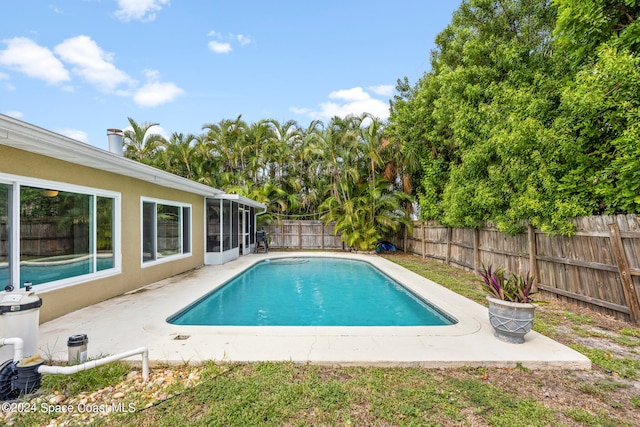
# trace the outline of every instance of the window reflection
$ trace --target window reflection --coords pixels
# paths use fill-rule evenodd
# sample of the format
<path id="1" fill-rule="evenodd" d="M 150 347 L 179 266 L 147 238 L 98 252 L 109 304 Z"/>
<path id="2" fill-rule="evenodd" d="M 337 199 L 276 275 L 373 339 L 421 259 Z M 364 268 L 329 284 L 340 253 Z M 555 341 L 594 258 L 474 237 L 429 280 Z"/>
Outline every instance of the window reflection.
<path id="1" fill-rule="evenodd" d="M 180 224 L 180 208 L 176 206 L 157 204 L 157 250 L 159 259 L 160 258 L 181 253 L 181 241 L 180 237 L 181 233 Z"/>
<path id="2" fill-rule="evenodd" d="M 93 260 L 91 243 L 92 209 L 93 196 L 49 189 L 24 186 L 20 192 L 20 282 L 30 281 L 35 285 L 93 272 Z"/>
<path id="3" fill-rule="evenodd" d="M 156 220 L 156 207 L 155 203 L 149 202 L 144 202 L 143 205 L 143 257 L 143 262 L 152 261 L 156 259 L 155 224 Z"/>
<path id="4" fill-rule="evenodd" d="M 153 261 L 172 256 L 191 252 L 191 207 L 158 203 L 151 201 L 143 201 L 143 237 L 142 241 L 143 247 L 143 262 Z"/>
<path id="5" fill-rule="evenodd" d="M 115 226 L 114 221 L 114 199 L 105 197 L 97 197 L 97 210 L 96 214 L 97 240 L 96 244 L 97 256 L 97 271 L 114 268 L 113 237 L 113 231 Z"/>

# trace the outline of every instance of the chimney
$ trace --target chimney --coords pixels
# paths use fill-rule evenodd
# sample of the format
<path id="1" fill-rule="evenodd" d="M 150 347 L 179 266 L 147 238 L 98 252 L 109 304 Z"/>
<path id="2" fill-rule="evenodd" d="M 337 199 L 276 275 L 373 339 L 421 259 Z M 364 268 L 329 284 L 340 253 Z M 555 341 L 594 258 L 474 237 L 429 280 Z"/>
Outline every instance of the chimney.
<path id="1" fill-rule="evenodd" d="M 123 139 L 123 131 L 119 129 L 107 129 L 109 149 L 110 152 L 118 155 L 123 156 L 123 145 L 122 147 Z"/>

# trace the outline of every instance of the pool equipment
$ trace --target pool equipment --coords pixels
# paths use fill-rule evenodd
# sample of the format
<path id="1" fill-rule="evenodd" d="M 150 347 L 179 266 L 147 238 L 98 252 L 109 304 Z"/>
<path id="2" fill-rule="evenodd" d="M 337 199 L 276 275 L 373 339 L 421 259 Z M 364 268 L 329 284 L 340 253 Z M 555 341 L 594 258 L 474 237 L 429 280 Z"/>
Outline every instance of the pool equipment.
<path id="1" fill-rule="evenodd" d="M 23 349 L 24 345 L 22 339 L 17 337 L 10 338 L 0 338 L 0 346 L 13 345 L 14 351 L 13 360 L 8 360 L 0 365 L 0 400 L 11 400 L 35 392 L 41 385 L 41 374 L 61 374 L 68 375 L 100 366 L 118 360 L 130 357 L 138 354 L 142 355 L 142 376 L 145 381 L 148 379 L 149 371 L 148 349 L 143 347 L 79 364 L 70 366 L 51 366 L 43 364 L 43 359 L 37 354 L 30 357 L 23 358 Z"/>
<path id="2" fill-rule="evenodd" d="M 30 356 L 37 353 L 37 340 L 39 320 L 39 313 L 42 301 L 32 290 L 31 283 L 26 282 L 23 289 L 17 290 L 11 285 L 5 287 L 5 292 L 0 295 L 0 337 L 20 337 L 24 343 L 23 350 L 24 354 Z M 13 355 L 10 348 L 0 347 L 0 362 L 10 359 Z"/>
<path id="3" fill-rule="evenodd" d="M 68 364 L 72 364 L 83 363 L 87 361 L 87 352 L 88 338 L 86 334 L 78 334 L 72 336 L 68 338 L 67 344 L 68 350 Z"/>
<path id="4" fill-rule="evenodd" d="M 86 361 L 86 354 L 88 338 L 85 334 L 75 335 L 69 338 L 69 363 L 85 362 L 70 366 L 48 366 L 37 352 L 37 338 L 39 322 L 39 310 L 43 301 L 32 292 L 30 283 L 25 283 L 24 290 L 14 291 L 13 286 L 8 285 L 0 298 L 0 401 L 14 399 L 33 393 L 41 386 L 41 374 L 62 374 L 67 375 L 75 373 L 139 354 L 142 356 L 142 377 L 146 382 L 149 372 L 148 349 L 144 347 L 94 360 Z"/>

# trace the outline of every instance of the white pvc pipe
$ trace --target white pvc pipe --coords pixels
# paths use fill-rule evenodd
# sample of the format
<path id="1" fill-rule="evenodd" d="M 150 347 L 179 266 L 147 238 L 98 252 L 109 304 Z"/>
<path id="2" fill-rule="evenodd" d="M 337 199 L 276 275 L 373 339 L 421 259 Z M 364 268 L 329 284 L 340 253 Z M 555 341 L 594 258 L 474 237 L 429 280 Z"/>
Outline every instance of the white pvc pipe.
<path id="1" fill-rule="evenodd" d="M 22 339 L 18 337 L 12 337 L 10 338 L 4 338 L 0 339 L 0 347 L 4 345 L 13 345 L 14 351 L 13 361 L 17 363 L 18 361 L 22 360 L 23 356 L 24 343 Z"/>
<path id="2" fill-rule="evenodd" d="M 144 380 L 148 380 L 149 370 L 148 349 L 144 347 L 98 359 L 89 361 L 81 364 L 69 366 L 55 366 L 41 365 L 38 369 L 38 373 L 57 374 L 62 374 L 67 375 L 90 369 L 121 359 L 130 357 L 137 354 L 142 354 L 142 376 Z"/>

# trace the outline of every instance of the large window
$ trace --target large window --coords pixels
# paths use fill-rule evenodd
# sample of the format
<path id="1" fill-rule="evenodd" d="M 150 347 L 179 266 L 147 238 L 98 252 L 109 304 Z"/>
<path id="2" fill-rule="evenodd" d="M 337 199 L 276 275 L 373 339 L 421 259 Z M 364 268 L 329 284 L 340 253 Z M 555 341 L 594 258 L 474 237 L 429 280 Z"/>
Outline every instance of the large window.
<path id="1" fill-rule="evenodd" d="M 142 257 L 143 263 L 161 260 L 179 255 L 191 253 L 191 207 L 180 203 L 155 200 L 142 200 Z"/>
<path id="2" fill-rule="evenodd" d="M 119 194 L 70 185 L 0 174 L 0 193 L 0 289 L 8 285 L 22 286 L 27 282 L 48 288 L 75 283 L 89 276 L 104 272 L 111 274 L 117 268 L 116 255 L 119 249 L 116 240 L 117 215 L 119 214 Z"/>
<path id="3" fill-rule="evenodd" d="M 93 210 L 93 195 L 24 186 L 20 190 L 20 274 L 21 282 L 31 282 L 36 285 L 94 272 L 94 254 L 92 242 Z"/>

